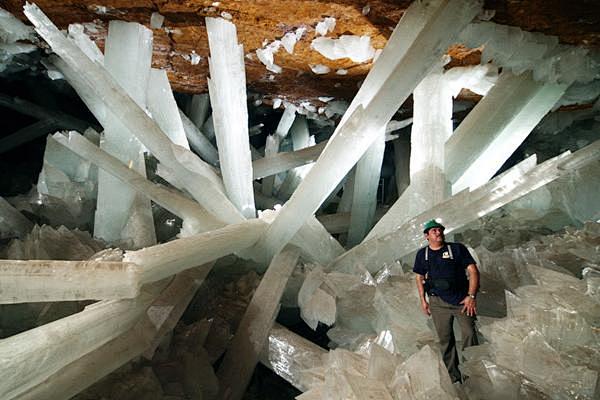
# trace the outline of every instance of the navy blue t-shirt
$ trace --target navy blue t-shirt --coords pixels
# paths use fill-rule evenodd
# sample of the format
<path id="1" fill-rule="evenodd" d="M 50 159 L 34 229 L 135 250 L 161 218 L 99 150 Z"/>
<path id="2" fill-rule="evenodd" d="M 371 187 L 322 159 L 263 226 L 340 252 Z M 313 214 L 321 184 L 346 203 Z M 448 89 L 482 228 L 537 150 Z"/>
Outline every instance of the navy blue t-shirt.
<path id="1" fill-rule="evenodd" d="M 446 302 L 457 306 L 468 294 L 468 282 L 466 274 L 466 269 L 468 265 L 476 263 L 466 247 L 460 243 L 446 243 L 441 249 L 437 250 L 428 249 L 428 262 L 425 256 L 427 247 L 420 249 L 417 253 L 414 265 L 413 272 L 425 276 L 426 274 L 433 279 L 443 279 L 450 284 L 448 289 L 435 288 L 430 291 Z"/>

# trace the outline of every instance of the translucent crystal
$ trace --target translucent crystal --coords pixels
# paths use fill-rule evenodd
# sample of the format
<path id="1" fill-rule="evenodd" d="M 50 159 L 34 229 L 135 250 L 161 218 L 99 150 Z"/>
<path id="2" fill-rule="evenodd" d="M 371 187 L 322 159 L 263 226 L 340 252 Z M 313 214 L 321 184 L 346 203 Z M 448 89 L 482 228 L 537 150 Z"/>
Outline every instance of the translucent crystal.
<path id="1" fill-rule="evenodd" d="M 22 237 L 28 234 L 33 226 L 33 223 L 30 221 L 7 201 L 4 198 L 0 197 L 0 238 L 4 239 L 16 237 Z"/>
<path id="2" fill-rule="evenodd" d="M 248 137 L 245 70 L 242 46 L 237 44 L 237 35 L 235 25 L 223 19 L 206 18 L 206 23 L 211 55 L 209 63 L 211 77 L 208 81 L 220 162 L 221 172 L 228 197 L 241 213 L 248 218 L 255 218 L 255 213 L 252 182 L 252 167 Z M 232 114 L 237 117 L 231 119 Z"/>
<path id="3" fill-rule="evenodd" d="M 148 86 L 147 103 L 148 110 L 161 129 L 169 138 L 174 143 L 189 150 L 189 146 L 181 119 L 180 114 L 169 83 L 166 71 L 152 68 L 150 74 Z"/>

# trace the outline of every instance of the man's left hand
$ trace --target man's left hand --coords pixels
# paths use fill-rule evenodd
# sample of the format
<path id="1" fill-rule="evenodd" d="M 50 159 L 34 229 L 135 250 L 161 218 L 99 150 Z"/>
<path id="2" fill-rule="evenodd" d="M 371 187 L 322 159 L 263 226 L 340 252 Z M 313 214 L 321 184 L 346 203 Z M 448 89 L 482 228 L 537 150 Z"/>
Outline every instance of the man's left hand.
<path id="1" fill-rule="evenodd" d="M 468 317 L 469 316 L 475 316 L 477 311 L 476 308 L 476 300 L 470 297 L 471 296 L 466 296 L 459 304 L 463 304 L 462 313 L 466 313 Z"/>

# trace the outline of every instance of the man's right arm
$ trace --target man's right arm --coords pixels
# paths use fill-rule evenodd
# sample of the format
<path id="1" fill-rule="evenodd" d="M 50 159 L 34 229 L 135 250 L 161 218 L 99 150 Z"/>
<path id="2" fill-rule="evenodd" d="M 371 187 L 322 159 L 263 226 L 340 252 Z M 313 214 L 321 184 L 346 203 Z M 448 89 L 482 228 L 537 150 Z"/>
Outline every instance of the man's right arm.
<path id="1" fill-rule="evenodd" d="M 424 283 L 424 276 L 417 273 L 415 273 L 416 282 L 420 300 L 422 310 L 424 314 L 428 316 L 431 315 L 428 302 L 427 301 L 425 293 Z"/>

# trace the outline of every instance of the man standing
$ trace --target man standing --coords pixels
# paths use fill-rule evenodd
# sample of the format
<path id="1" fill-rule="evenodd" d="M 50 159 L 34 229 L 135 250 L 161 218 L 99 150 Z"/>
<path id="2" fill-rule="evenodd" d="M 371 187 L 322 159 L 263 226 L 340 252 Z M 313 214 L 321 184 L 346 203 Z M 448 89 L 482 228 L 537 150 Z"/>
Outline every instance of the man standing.
<path id="1" fill-rule="evenodd" d="M 453 322 L 456 317 L 460 327 L 463 340 L 462 349 L 479 343 L 475 329 L 476 303 L 476 296 L 479 285 L 479 272 L 474 260 L 465 246 L 460 243 L 446 243 L 444 235 L 445 227 L 433 219 L 424 224 L 424 235 L 429 244 L 417 252 L 413 270 L 416 274 L 416 282 L 423 311 L 427 316 L 431 315 L 439 338 L 443 359 L 453 383 L 462 381 L 460 372 L 458 368 L 459 363 L 453 327 Z"/>

